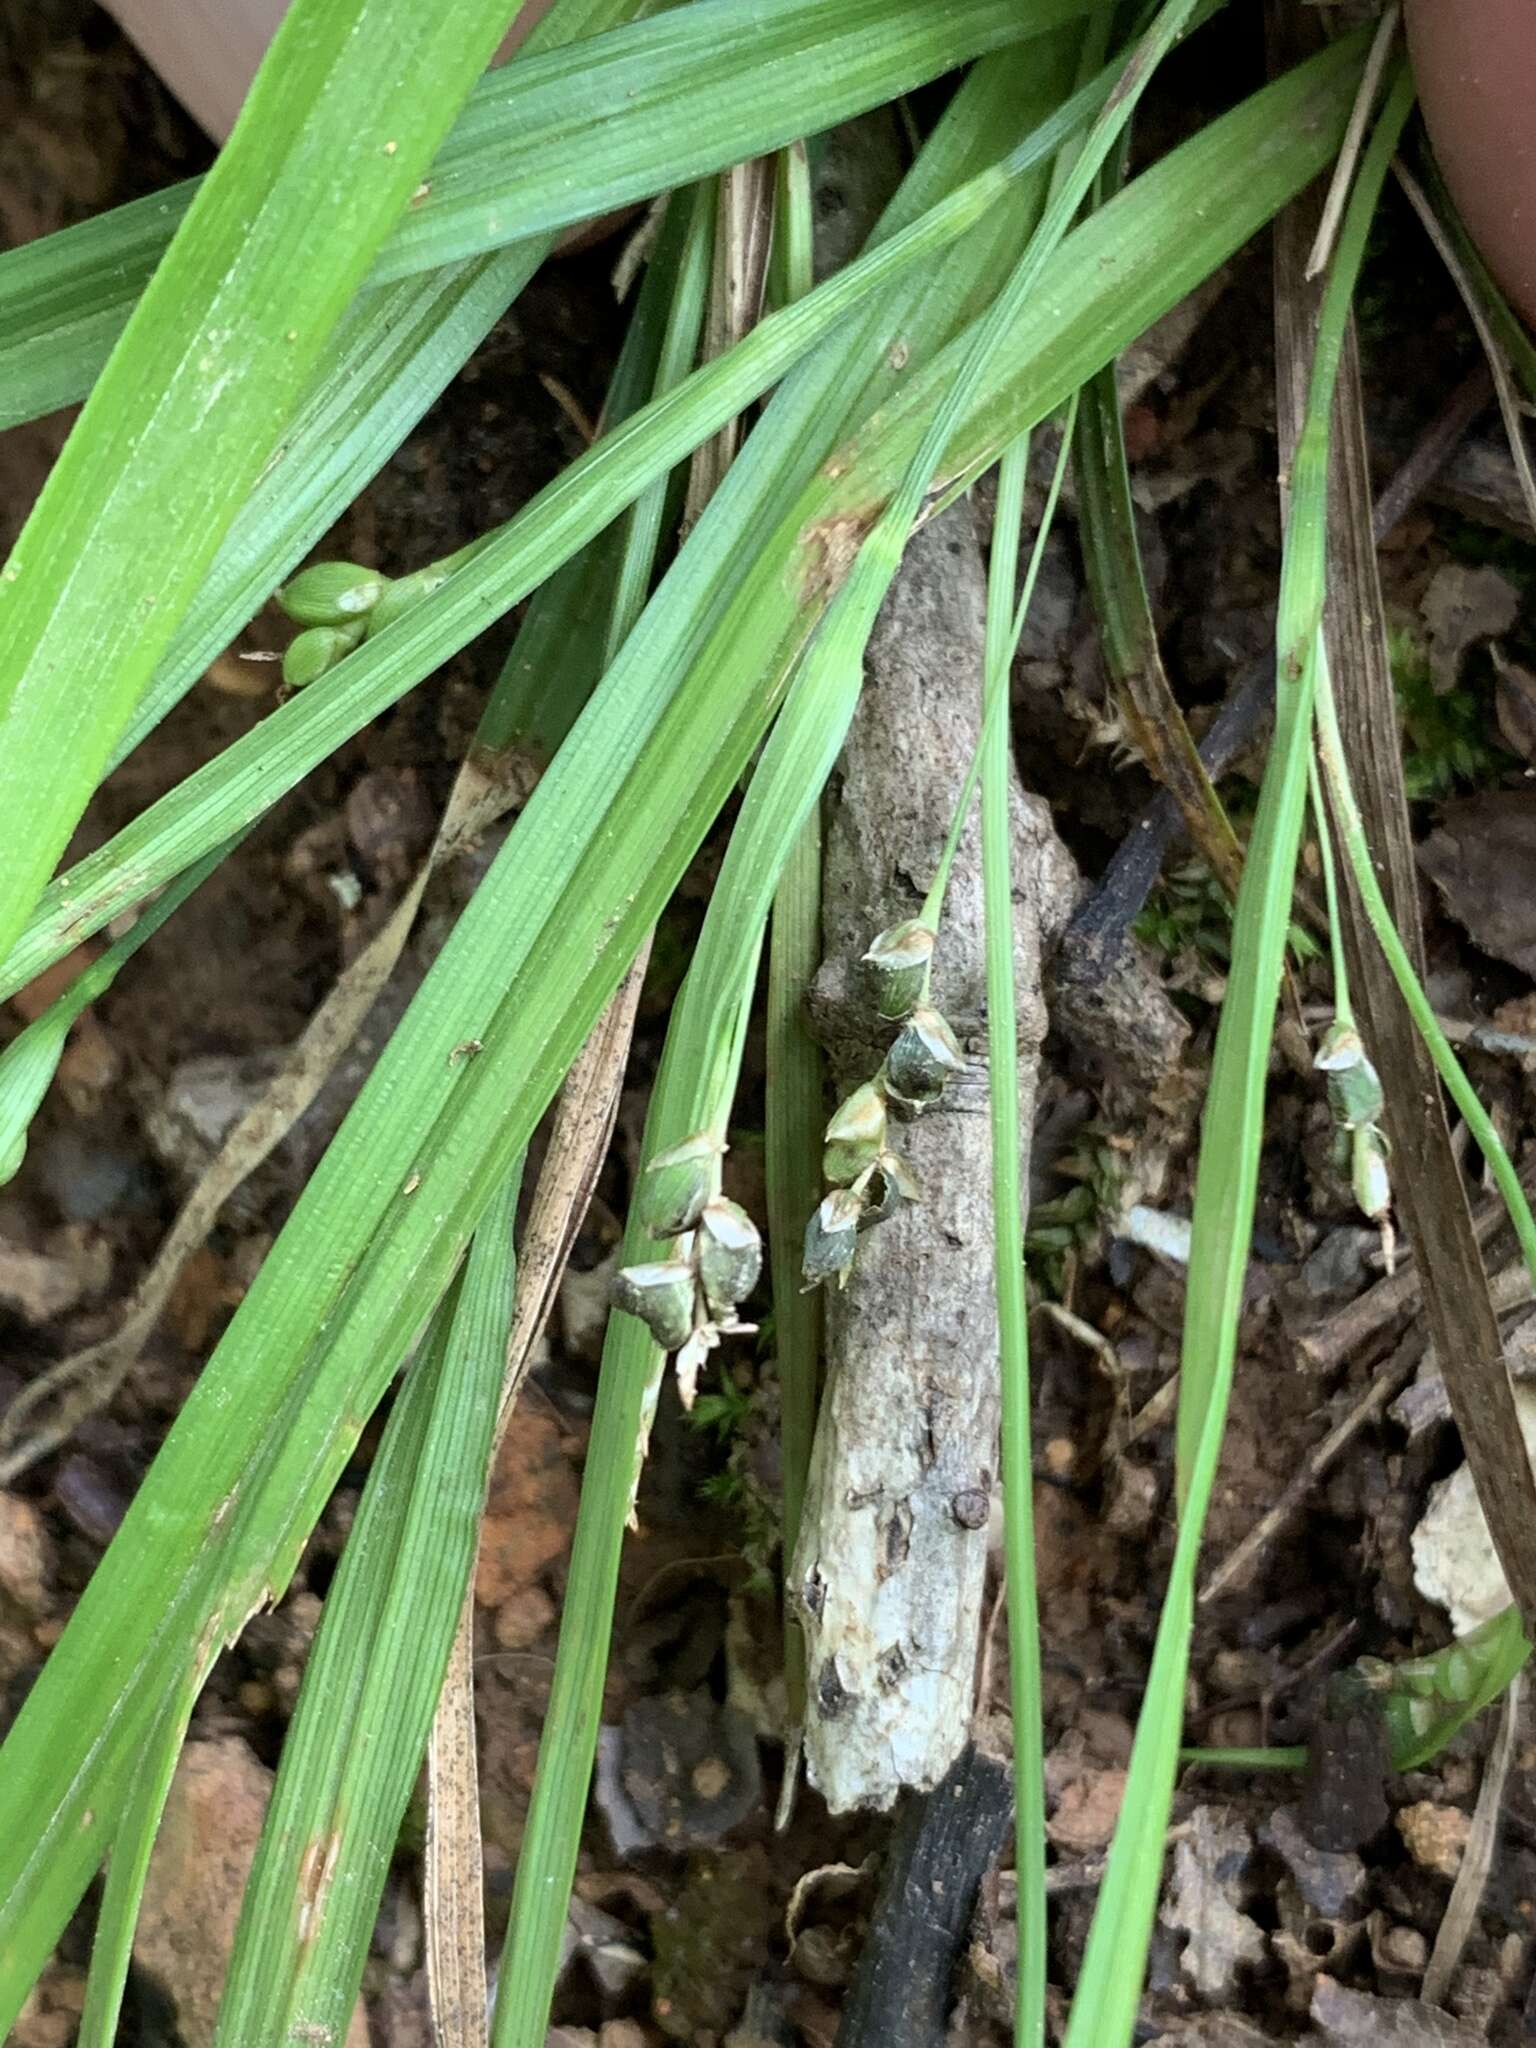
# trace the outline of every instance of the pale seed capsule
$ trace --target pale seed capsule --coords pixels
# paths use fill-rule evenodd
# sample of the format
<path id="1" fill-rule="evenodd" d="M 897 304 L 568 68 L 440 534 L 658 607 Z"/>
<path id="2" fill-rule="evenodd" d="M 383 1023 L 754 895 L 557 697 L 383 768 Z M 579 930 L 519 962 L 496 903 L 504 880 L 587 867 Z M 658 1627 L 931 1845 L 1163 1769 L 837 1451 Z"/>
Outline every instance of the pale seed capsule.
<path id="1" fill-rule="evenodd" d="M 888 1219 L 903 1203 L 921 1200 L 921 1187 L 916 1177 L 894 1151 L 886 1150 L 881 1153 L 873 1168 L 859 1182 L 858 1191 L 864 1194 L 865 1201 L 858 1227 L 862 1231 Z"/>
<path id="2" fill-rule="evenodd" d="M 1314 1057 L 1314 1067 L 1319 1071 L 1328 1072 L 1359 1063 L 1365 1056 L 1364 1043 L 1354 1026 L 1336 1020 L 1327 1030 Z"/>
<path id="3" fill-rule="evenodd" d="M 854 1260 L 860 1219 L 864 1206 L 862 1196 L 850 1188 L 837 1188 L 827 1195 L 813 1213 L 807 1225 L 804 1240 L 802 1270 L 804 1290 L 808 1291 L 833 1278 L 843 1284 Z"/>
<path id="4" fill-rule="evenodd" d="M 616 1274 L 612 1285 L 613 1305 L 640 1318 L 647 1326 L 656 1342 L 668 1351 L 675 1351 L 688 1341 L 694 1330 L 695 1278 L 691 1265 L 681 1261 L 667 1261 L 625 1267 Z"/>
<path id="5" fill-rule="evenodd" d="M 290 689 L 301 689 L 316 681 L 341 661 L 361 643 L 364 633 L 362 621 L 358 620 L 347 626 L 313 626 L 298 634 L 284 653 L 282 668 L 283 683 Z"/>
<path id="6" fill-rule="evenodd" d="M 882 1018 L 895 1021 L 905 1017 L 923 993 L 935 942 L 933 930 L 917 919 L 908 919 L 880 933 L 862 958 L 868 969 L 877 1012 Z"/>
<path id="7" fill-rule="evenodd" d="M 1354 1195 L 1362 1214 L 1371 1221 L 1379 1221 L 1391 1208 L 1391 1191 L 1386 1140 L 1374 1126 L 1365 1126 L 1354 1130 L 1352 1141 L 1351 1178 Z"/>
<path id="8" fill-rule="evenodd" d="M 938 1102 L 951 1076 L 963 1070 L 966 1062 L 953 1032 L 939 1011 L 921 1004 L 912 1010 L 886 1059 L 886 1074 L 891 1093 L 904 1104 L 918 1109 Z"/>
<path id="9" fill-rule="evenodd" d="M 671 1237 L 693 1228 L 717 1184 L 719 1161 L 725 1149 L 717 1135 L 700 1130 L 652 1157 L 642 1175 L 637 1193 L 637 1208 L 643 1227 L 654 1237 Z"/>
<path id="10" fill-rule="evenodd" d="M 375 571 L 351 562 L 333 561 L 316 564 L 304 570 L 278 592 L 278 601 L 288 616 L 303 626 L 342 626 L 370 612 L 385 593 L 389 580 Z"/>
<path id="11" fill-rule="evenodd" d="M 696 1267 L 711 1313 L 727 1317 L 750 1292 L 761 1272 L 762 1249 L 759 1231 L 746 1209 L 726 1198 L 716 1198 L 705 1205 L 698 1220 L 694 1252 Z"/>
<path id="12" fill-rule="evenodd" d="M 887 1107 L 884 1093 L 877 1081 L 862 1085 L 840 1105 L 826 1128 L 823 1164 L 824 1178 L 837 1185 L 846 1185 L 875 1163 L 886 1143 Z"/>

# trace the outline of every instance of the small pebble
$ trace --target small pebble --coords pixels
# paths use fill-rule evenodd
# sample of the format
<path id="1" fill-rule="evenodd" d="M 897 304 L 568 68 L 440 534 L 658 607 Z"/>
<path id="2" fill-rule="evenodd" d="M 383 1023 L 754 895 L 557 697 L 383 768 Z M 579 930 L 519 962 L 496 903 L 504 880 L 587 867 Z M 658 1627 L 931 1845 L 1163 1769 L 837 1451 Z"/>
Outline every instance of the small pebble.
<path id="1" fill-rule="evenodd" d="M 646 2032 L 638 2021 L 631 2019 L 618 2019 L 604 2022 L 598 2034 L 599 2048 L 646 2048 L 647 2038 Z"/>
<path id="2" fill-rule="evenodd" d="M 1412 1858 L 1420 1867 L 1447 1878 L 1454 1878 L 1459 1869 L 1471 1826 L 1470 1818 L 1460 1809 L 1425 1800 L 1401 1809 L 1396 1816 L 1396 1825 Z"/>
<path id="3" fill-rule="evenodd" d="M 0 1592 L 27 1616 L 40 1616 L 50 1607 L 53 1573 L 52 1550 L 43 1518 L 35 1505 L 14 1494 L 0 1493 Z"/>
<path id="4" fill-rule="evenodd" d="M 1414 1926 L 1393 1925 L 1383 1931 L 1378 1946 L 1378 1959 L 1382 1966 L 1416 1975 L 1422 1973 L 1428 1962 L 1429 1946 L 1426 1936 Z"/>
<path id="5" fill-rule="evenodd" d="M 506 1650 L 525 1651 L 537 1643 L 557 1617 L 558 1610 L 549 1595 L 538 1585 L 529 1585 L 515 1592 L 496 1609 L 494 1621 L 494 1634 L 499 1647 Z"/>
<path id="6" fill-rule="evenodd" d="M 54 1497 L 60 1509 L 77 1530 L 91 1542 L 104 1548 L 109 1543 L 126 1513 L 127 1499 L 94 1459 L 76 1454 L 63 1462 L 54 1481 Z"/>

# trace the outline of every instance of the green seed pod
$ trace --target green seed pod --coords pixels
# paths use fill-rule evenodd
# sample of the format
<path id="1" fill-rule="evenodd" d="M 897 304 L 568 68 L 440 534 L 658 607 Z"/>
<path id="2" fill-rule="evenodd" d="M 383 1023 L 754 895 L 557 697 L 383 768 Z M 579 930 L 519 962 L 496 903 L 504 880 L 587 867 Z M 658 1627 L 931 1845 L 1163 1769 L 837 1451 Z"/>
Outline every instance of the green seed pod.
<path id="1" fill-rule="evenodd" d="M 1330 1073 L 1327 1078 L 1329 1106 L 1335 1123 L 1344 1130 L 1355 1131 L 1375 1123 L 1384 1111 L 1385 1103 L 1384 1092 L 1377 1072 L 1369 1062 Z"/>
<path id="2" fill-rule="evenodd" d="M 293 691 L 308 686 L 333 668 L 361 643 L 364 633 L 362 621 L 358 620 L 346 626 L 313 626 L 300 633 L 290 644 L 283 657 L 282 676 L 285 685 Z"/>
<path id="3" fill-rule="evenodd" d="M 891 1020 L 903 1019 L 922 996 L 935 943 L 935 933 L 918 919 L 907 919 L 877 936 L 862 959 L 867 966 L 878 1016 Z"/>
<path id="4" fill-rule="evenodd" d="M 966 1062 L 953 1032 L 939 1011 L 921 1004 L 913 1009 L 887 1056 L 885 1071 L 891 1094 L 904 1104 L 919 1109 L 938 1103 L 951 1076 L 963 1070 Z"/>
<path id="5" fill-rule="evenodd" d="M 615 1275 L 612 1287 L 613 1305 L 640 1318 L 646 1324 L 656 1342 L 668 1351 L 675 1351 L 687 1342 L 694 1329 L 695 1279 L 691 1265 L 681 1260 L 627 1266 Z"/>
<path id="6" fill-rule="evenodd" d="M 316 564 L 304 570 L 278 592 L 278 602 L 290 618 L 305 627 L 344 626 L 370 612 L 385 593 L 390 581 L 374 571 L 348 561 L 329 561 Z"/>
<path id="7" fill-rule="evenodd" d="M 367 629 L 370 635 L 383 630 L 441 587 L 447 581 L 450 571 L 435 564 L 390 581 L 368 616 Z"/>
<path id="8" fill-rule="evenodd" d="M 1376 1122 L 1384 1110 L 1384 1095 L 1380 1079 L 1356 1031 L 1352 1027 L 1335 1024 L 1325 1037 L 1313 1065 L 1326 1075 L 1330 1109 L 1335 1123 L 1341 1128 L 1352 1131 Z"/>
<path id="9" fill-rule="evenodd" d="M 1374 1126 L 1368 1125 L 1354 1130 L 1352 1140 L 1351 1181 L 1356 1201 L 1363 1215 L 1371 1221 L 1378 1221 L 1390 1210 L 1392 1198 L 1388 1165 L 1388 1150 L 1385 1138 Z"/>
<path id="10" fill-rule="evenodd" d="M 848 1185 L 876 1161 L 884 1148 L 887 1128 L 887 1108 L 885 1094 L 877 1081 L 864 1084 L 841 1104 L 826 1128 L 823 1166 L 825 1178 L 836 1185 Z"/>
<path id="11" fill-rule="evenodd" d="M 698 1220 L 695 1254 L 697 1269 L 711 1314 L 727 1318 L 755 1285 L 762 1267 L 762 1246 L 759 1231 L 747 1211 L 733 1201 L 718 1197 L 706 1203 Z"/>
<path id="12" fill-rule="evenodd" d="M 864 1206 L 862 1196 L 851 1189 L 837 1188 L 827 1195 L 813 1213 L 805 1231 L 802 1271 L 805 1292 L 835 1277 L 841 1287 L 853 1265 L 860 1219 Z"/>
<path id="13" fill-rule="evenodd" d="M 651 1158 L 642 1176 L 637 1195 L 637 1208 L 642 1225 L 654 1237 L 671 1237 L 693 1228 L 717 1186 L 719 1161 L 725 1148 L 713 1133 L 701 1130 Z"/>

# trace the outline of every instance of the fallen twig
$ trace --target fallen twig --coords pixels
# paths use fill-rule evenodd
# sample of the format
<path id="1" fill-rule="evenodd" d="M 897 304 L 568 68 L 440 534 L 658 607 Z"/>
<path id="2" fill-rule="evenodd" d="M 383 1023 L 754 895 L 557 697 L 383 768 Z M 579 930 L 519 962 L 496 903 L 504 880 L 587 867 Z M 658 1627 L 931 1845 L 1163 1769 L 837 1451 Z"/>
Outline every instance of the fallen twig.
<path id="1" fill-rule="evenodd" d="M 1460 382 L 1378 496 L 1373 513 L 1373 533 L 1378 545 L 1391 533 L 1433 484 L 1460 448 L 1466 434 L 1494 396 L 1493 381 L 1485 361 L 1481 361 Z"/>
<path id="2" fill-rule="evenodd" d="M 1418 1308 L 1422 1297 L 1421 1263 L 1410 1246 L 1395 1275 L 1383 1279 L 1295 1341 L 1307 1368 L 1321 1372 L 1335 1369 L 1364 1344 Z M 1499 1268 L 1490 1282 L 1496 1313 L 1504 1315 L 1530 1298 L 1531 1279 L 1522 1261 L 1513 1266 Z M 1507 1218 L 1502 1202 L 1492 1201 L 1480 1205 L 1473 1217 L 1473 1229 L 1478 1245 L 1486 1247 L 1496 1239 Z M 1533 1176 L 1527 1171 L 1521 1178 L 1529 1184 Z"/>
<path id="3" fill-rule="evenodd" d="M 1378 1417 L 1389 1401 L 1411 1378 L 1421 1351 L 1415 1339 L 1401 1344 L 1367 1389 L 1313 1449 L 1270 1508 L 1208 1578 L 1198 1595 L 1199 1604 L 1207 1605 L 1244 1577 L 1307 1497 L 1316 1482 L 1366 1423 Z"/>
<path id="4" fill-rule="evenodd" d="M 883 1880 L 855 1979 L 849 1990 L 837 2039 L 839 2048 L 940 2048 L 946 2039 L 954 1971 L 969 1928 L 983 1877 L 1003 1846 L 1011 1827 L 1013 1804 L 1008 1765 L 971 1746 L 927 1797 L 910 1798 L 888 1850 Z"/>

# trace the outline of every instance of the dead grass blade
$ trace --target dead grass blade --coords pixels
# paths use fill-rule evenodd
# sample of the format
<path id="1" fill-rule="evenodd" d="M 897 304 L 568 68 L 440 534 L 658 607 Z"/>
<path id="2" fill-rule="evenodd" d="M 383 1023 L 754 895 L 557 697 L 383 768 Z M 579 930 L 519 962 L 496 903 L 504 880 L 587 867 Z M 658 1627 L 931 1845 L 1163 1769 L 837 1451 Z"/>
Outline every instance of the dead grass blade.
<path id="1" fill-rule="evenodd" d="M 1516 1673 L 1505 1694 L 1496 1737 L 1485 1767 L 1469 1835 L 1423 1981 L 1421 1996 L 1426 2005 L 1443 2004 L 1468 1939 L 1475 1928 L 1494 1857 L 1505 1789 L 1515 1756 L 1524 1685 L 1524 1674 Z"/>
<path id="2" fill-rule="evenodd" d="M 758 322 L 762 309 L 775 210 L 775 158 L 760 157 L 733 167 L 717 180 L 713 263 L 701 359 L 706 362 L 725 354 Z M 736 455 L 747 421 L 739 414 L 696 451 L 690 469 L 682 528 L 685 536 L 719 486 Z"/>
<path id="3" fill-rule="evenodd" d="M 1407 1232 L 1416 1247 L 1426 1315 L 1481 1501 L 1511 1588 L 1528 1622 L 1536 1615 L 1536 1483 L 1526 1458 L 1509 1453 L 1523 1441 L 1468 1195 L 1452 1144 L 1436 1069 L 1377 944 L 1347 868 L 1340 910 L 1363 1038 L 1384 1084 L 1394 1192 Z M 1372 530 L 1372 496 L 1363 426 L 1358 356 L 1351 327 L 1340 368 L 1329 488 L 1330 516 L 1325 634 L 1346 746 L 1366 826 L 1393 918 L 1423 978 L 1422 930 L 1394 694 Z M 1283 469 L 1288 464 L 1299 427 L 1318 294 L 1304 276 L 1316 222 L 1316 200 L 1307 195 L 1288 208 L 1276 226 L 1277 404 Z M 1277 24 L 1278 55 L 1289 62 L 1316 37 L 1305 7 L 1289 6 Z"/>
<path id="4" fill-rule="evenodd" d="M 1165 672 L 1143 571 L 1126 459 L 1116 365 L 1109 365 L 1085 385 L 1080 395 L 1074 446 L 1084 564 L 1099 624 L 1105 662 L 1130 735 L 1151 772 L 1176 802 L 1192 845 L 1202 854 L 1231 900 L 1236 898 L 1243 853 Z"/>
<path id="5" fill-rule="evenodd" d="M 424 1916 L 429 2007 L 437 2048 L 486 2048 L 488 2020 L 481 1841 L 473 1686 L 473 1584 L 471 1580 L 451 1648 L 442 1696 L 432 1724 L 427 1753 L 428 1818 L 424 1862 Z"/>
<path id="6" fill-rule="evenodd" d="M 1329 263 L 1372 116 L 1375 111 L 1387 65 L 1401 26 L 1401 0 L 1390 0 L 1381 15 L 1340 152 L 1334 166 L 1316 234 L 1306 263 L 1305 276 L 1309 282 L 1321 276 Z"/>

